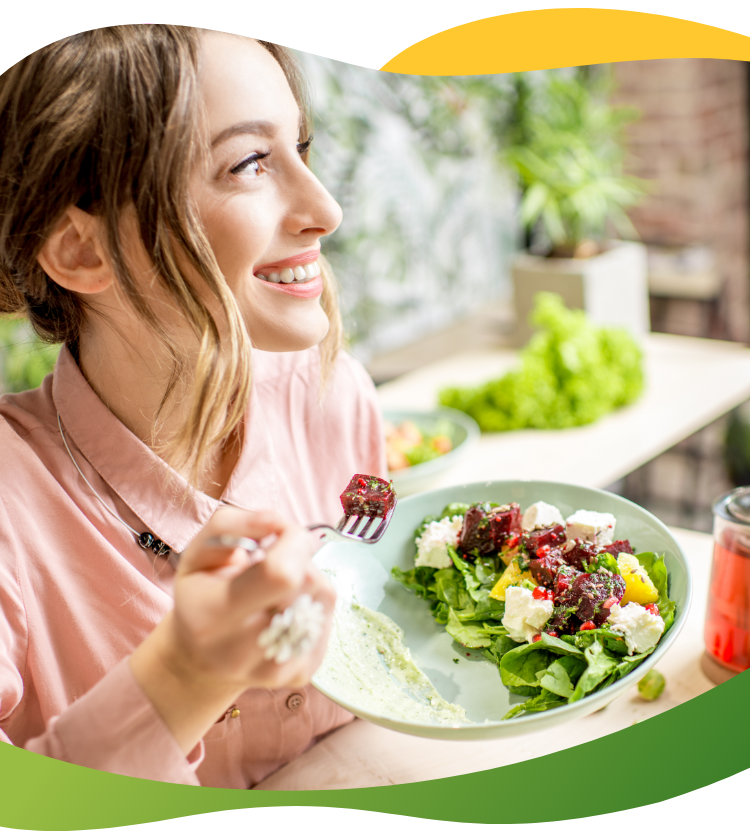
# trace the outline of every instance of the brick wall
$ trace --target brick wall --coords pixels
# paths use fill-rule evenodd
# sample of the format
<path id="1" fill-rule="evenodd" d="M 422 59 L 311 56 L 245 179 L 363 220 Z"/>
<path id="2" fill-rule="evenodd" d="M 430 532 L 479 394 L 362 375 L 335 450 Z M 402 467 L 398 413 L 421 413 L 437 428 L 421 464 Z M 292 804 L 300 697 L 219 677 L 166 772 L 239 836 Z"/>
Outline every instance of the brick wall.
<path id="1" fill-rule="evenodd" d="M 639 108 L 643 118 L 630 128 L 630 172 L 654 181 L 654 192 L 630 215 L 644 242 L 669 245 L 708 244 L 715 249 L 720 270 L 728 282 L 726 297 L 729 333 L 733 339 L 750 342 L 750 243 L 748 215 L 748 100 L 746 63 L 707 59 L 671 59 L 614 64 L 618 101 Z"/>

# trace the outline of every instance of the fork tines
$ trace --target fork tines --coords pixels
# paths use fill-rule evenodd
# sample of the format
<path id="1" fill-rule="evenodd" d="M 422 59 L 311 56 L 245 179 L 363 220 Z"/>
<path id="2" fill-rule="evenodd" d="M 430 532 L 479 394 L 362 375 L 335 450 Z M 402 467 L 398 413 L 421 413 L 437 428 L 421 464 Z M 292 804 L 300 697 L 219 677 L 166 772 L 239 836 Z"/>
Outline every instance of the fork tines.
<path id="1" fill-rule="evenodd" d="M 336 530 L 341 533 L 363 539 L 374 539 L 379 537 L 387 524 L 388 517 L 381 517 L 362 515 L 345 515 L 338 523 Z M 367 535 L 375 520 L 379 520 L 380 524 L 372 534 L 368 537 Z"/>

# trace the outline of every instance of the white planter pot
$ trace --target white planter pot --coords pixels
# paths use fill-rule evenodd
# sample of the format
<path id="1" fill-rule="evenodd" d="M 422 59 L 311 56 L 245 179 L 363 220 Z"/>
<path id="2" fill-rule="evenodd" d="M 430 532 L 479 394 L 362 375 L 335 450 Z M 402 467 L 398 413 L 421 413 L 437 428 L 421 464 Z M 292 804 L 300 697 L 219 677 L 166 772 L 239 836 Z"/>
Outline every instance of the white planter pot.
<path id="1" fill-rule="evenodd" d="M 533 307 L 534 296 L 541 291 L 552 291 L 561 295 L 567 307 L 583 309 L 595 324 L 624 326 L 638 337 L 650 331 L 646 246 L 636 242 L 610 241 L 606 252 L 586 259 L 562 258 L 547 258 L 523 253 L 518 255 L 512 264 L 512 275 L 516 318 L 515 344 L 521 346 L 533 334 L 527 318 Z"/>

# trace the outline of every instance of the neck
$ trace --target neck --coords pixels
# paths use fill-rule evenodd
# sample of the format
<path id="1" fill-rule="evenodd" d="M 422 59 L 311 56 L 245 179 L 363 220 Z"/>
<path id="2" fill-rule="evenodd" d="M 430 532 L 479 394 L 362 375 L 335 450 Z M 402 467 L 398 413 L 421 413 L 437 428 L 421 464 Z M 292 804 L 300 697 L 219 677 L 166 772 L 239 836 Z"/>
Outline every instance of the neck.
<path id="1" fill-rule="evenodd" d="M 93 315 L 79 340 L 79 366 L 84 376 L 105 405 L 125 426 L 145 444 L 157 452 L 166 448 L 170 440 L 187 419 L 191 398 L 190 373 L 184 374 L 162 410 L 162 400 L 170 382 L 173 363 L 164 347 L 147 326 L 135 317 L 129 317 L 126 323 L 109 316 L 105 319 Z M 239 457 L 241 445 L 240 433 L 236 430 L 227 442 L 216 447 L 207 458 L 195 488 L 215 498 L 221 498 Z M 188 473 L 176 468 L 180 475 L 187 479 Z"/>

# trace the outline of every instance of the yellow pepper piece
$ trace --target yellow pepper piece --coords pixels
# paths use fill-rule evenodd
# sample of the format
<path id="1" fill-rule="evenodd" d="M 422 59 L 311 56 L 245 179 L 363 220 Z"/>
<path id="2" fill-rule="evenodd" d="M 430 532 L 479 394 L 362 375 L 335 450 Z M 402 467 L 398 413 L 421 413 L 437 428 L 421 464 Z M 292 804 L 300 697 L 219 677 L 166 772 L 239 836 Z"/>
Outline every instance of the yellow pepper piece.
<path id="1" fill-rule="evenodd" d="M 536 584 L 529 570 L 521 571 L 517 557 L 508 566 L 489 594 L 493 598 L 501 601 L 505 601 L 507 588 L 512 585 L 516 585 L 525 580 L 530 580 L 535 586 Z"/>
<path id="2" fill-rule="evenodd" d="M 659 602 L 659 593 L 645 570 L 634 555 L 619 554 L 617 558 L 618 567 L 626 585 L 626 589 L 621 602 L 621 607 L 632 602 L 642 605 Z"/>

